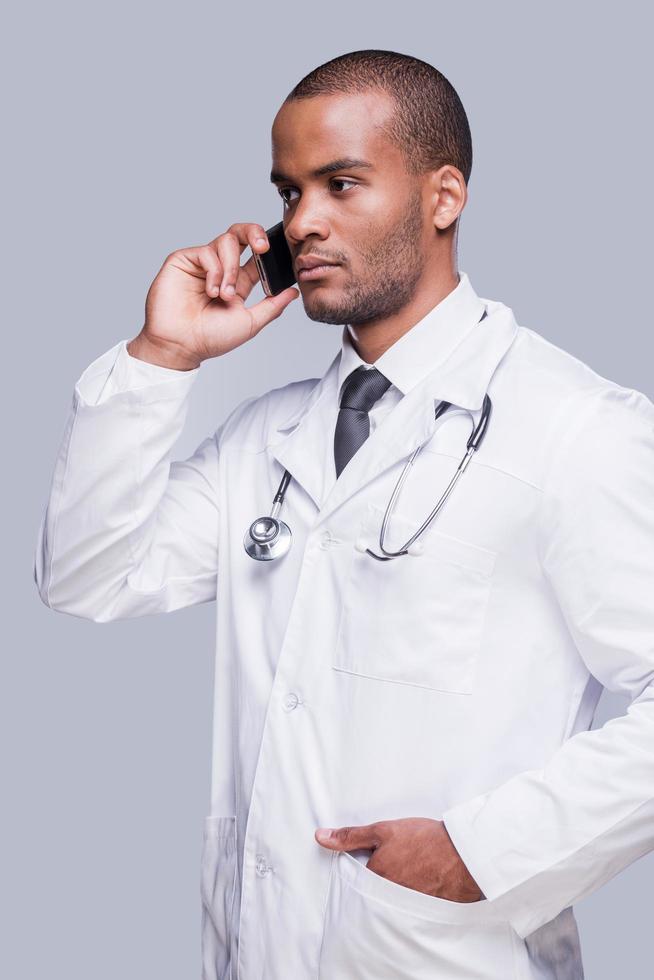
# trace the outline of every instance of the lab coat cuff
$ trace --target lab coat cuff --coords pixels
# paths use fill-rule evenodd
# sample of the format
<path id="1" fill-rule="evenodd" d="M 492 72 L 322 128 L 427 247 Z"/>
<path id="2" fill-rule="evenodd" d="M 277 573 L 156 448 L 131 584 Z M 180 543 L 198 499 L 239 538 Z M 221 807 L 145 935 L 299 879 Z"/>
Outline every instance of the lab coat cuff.
<path id="1" fill-rule="evenodd" d="M 127 350 L 128 339 L 123 339 L 91 363 L 82 373 L 75 386 L 75 392 L 78 399 L 86 406 L 100 404 L 115 395 L 127 395 L 129 400 L 147 404 L 164 400 L 186 398 L 200 371 L 200 367 L 186 371 L 155 365 L 131 356 Z"/>
<path id="2" fill-rule="evenodd" d="M 442 819 L 449 835 L 462 860 L 479 887 L 487 898 L 492 900 L 505 892 L 507 887 L 494 866 L 483 852 L 483 844 L 478 835 L 475 837 L 474 824 L 475 818 L 483 806 L 486 798 L 483 794 L 452 807 L 443 813 Z"/>
<path id="3" fill-rule="evenodd" d="M 516 894 L 501 876 L 496 867 L 487 857 L 488 846 L 475 831 L 475 819 L 484 806 L 489 794 L 482 794 L 460 804 L 455 805 L 443 813 L 441 818 L 452 841 L 463 862 L 488 901 L 492 901 L 499 907 L 504 906 L 506 917 L 517 934 L 523 939 L 547 920 L 548 916 L 544 919 L 538 910 L 528 904 L 522 894 Z"/>

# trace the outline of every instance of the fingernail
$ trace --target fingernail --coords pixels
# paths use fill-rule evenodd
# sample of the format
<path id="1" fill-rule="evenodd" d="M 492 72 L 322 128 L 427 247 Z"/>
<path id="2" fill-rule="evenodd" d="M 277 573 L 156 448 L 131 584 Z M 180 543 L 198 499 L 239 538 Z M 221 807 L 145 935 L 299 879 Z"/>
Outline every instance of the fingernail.
<path id="1" fill-rule="evenodd" d="M 224 289 L 225 295 L 229 296 L 234 294 L 235 290 L 234 286 L 230 284 L 230 285 L 226 286 L 225 291 Z"/>
<path id="2" fill-rule="evenodd" d="M 322 840 L 328 840 L 332 838 L 332 831 L 327 828 L 318 828 L 316 832 L 318 837 Z"/>
<path id="3" fill-rule="evenodd" d="M 266 243 L 266 239 L 262 238 L 257 238 L 256 240 L 256 244 L 259 245 L 265 245 Z"/>

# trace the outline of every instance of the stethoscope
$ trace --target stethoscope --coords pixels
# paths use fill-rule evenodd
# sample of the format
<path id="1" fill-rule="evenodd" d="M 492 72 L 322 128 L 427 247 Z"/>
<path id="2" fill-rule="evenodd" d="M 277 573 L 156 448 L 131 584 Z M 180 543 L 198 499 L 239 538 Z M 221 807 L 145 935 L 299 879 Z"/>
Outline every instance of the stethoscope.
<path id="1" fill-rule="evenodd" d="M 391 512 L 414 461 L 423 446 L 418 446 L 407 461 L 388 502 L 380 530 L 379 547 L 384 555 L 379 555 L 366 547 L 366 553 L 382 562 L 417 551 L 412 547 L 438 514 L 475 453 L 483 442 L 492 410 L 490 396 L 485 394 L 479 421 L 475 424 L 471 411 L 465 410 L 473 421 L 473 429 L 466 445 L 466 451 L 448 485 L 430 514 L 418 529 L 398 551 L 389 551 L 384 546 L 384 539 Z M 249 556 L 260 561 L 268 561 L 282 556 L 288 552 L 292 541 L 292 533 L 287 524 L 277 518 L 291 477 L 290 471 L 285 470 L 274 500 L 270 515 L 257 518 L 250 526 L 244 537 L 244 547 Z M 451 402 L 441 401 L 435 411 L 436 420 L 451 407 Z"/>

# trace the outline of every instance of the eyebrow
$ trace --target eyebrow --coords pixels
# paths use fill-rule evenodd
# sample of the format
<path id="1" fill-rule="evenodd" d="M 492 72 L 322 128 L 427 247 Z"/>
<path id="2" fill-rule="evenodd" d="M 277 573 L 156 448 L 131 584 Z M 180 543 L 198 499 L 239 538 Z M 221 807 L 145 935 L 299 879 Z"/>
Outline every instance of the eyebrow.
<path id="1" fill-rule="evenodd" d="M 373 165 L 369 162 L 364 160 L 353 158 L 342 158 L 330 162 L 313 171 L 310 176 L 316 178 L 335 172 L 342 170 L 361 169 L 374 169 Z M 291 178 L 277 171 L 272 170 L 270 176 L 270 181 L 274 183 L 291 180 Z"/>

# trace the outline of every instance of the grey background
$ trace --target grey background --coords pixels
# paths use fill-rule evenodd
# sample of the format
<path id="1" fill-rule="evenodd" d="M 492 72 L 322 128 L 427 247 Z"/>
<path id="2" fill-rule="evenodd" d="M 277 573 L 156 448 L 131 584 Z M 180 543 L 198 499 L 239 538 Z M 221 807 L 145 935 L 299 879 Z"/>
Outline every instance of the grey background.
<path id="1" fill-rule="evenodd" d="M 475 141 L 470 196 L 461 227 L 459 262 L 479 294 L 511 305 L 518 319 L 613 379 L 653 396 L 650 298 L 652 189 L 650 25 L 644 7 L 507 3 L 247 5 L 149 3 L 97 5 L 66 1 L 16 6 L 4 32 L 3 277 L 4 520 L 2 697 L 1 974 L 14 980 L 29 978 L 176 980 L 199 976 L 199 868 L 202 822 L 209 800 L 214 605 L 103 625 L 53 613 L 40 602 L 32 577 L 33 549 L 75 381 L 91 360 L 141 329 L 146 291 L 167 254 L 175 248 L 206 242 L 239 219 L 271 224 L 281 219 L 281 202 L 269 182 L 271 118 L 289 89 L 311 68 L 345 51 L 374 46 L 415 54 L 441 69 L 461 94 Z M 298 300 L 285 315 L 223 360 L 203 364 L 176 456 L 187 456 L 238 401 L 296 378 L 321 375 L 338 348 L 341 328 L 308 321 Z M 576 906 L 589 980 L 644 975 L 651 948 L 648 917 L 654 859 L 650 854 Z M 625 710 L 624 702 L 603 698 L 597 724 Z"/>

